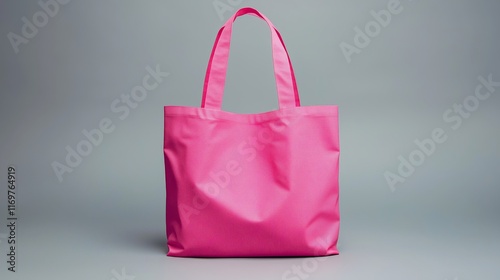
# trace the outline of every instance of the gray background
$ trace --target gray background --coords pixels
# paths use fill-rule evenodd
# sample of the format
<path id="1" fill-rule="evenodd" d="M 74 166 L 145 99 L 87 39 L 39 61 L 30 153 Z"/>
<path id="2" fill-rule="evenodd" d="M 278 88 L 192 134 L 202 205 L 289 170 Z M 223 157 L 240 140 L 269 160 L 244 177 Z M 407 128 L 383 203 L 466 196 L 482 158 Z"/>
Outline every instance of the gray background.
<path id="1" fill-rule="evenodd" d="M 65 5 L 16 53 L 7 36 L 10 31 L 21 35 L 22 17 L 28 18 L 41 9 L 36 1 L 2 1 L 0 5 L 0 92 L 0 253 L 0 279 L 127 279 L 118 275 L 124 271 L 137 279 L 278 279 L 293 266 L 312 265 L 315 260 L 298 258 L 236 259 L 183 259 L 166 257 L 164 223 L 164 177 L 162 147 L 163 105 L 199 106 L 206 65 L 216 33 L 225 20 L 239 7 L 253 6 L 270 18 L 283 35 L 295 67 L 303 105 L 338 104 L 340 109 L 341 155 L 341 233 L 339 243 L 341 255 L 325 258 L 302 278 L 313 279 L 500 279 L 500 148 L 500 88 L 454 131 L 442 118 L 444 112 L 474 92 L 480 75 L 500 81 L 499 1 L 417 1 L 401 0 L 403 11 L 392 17 L 391 23 L 348 63 L 339 46 L 343 42 L 353 44 L 355 26 L 364 27 L 372 18 L 369 11 L 385 9 L 389 0 L 362 1 L 234 0 L 228 4 L 233 10 L 223 14 L 221 20 L 211 1 L 72 1 Z M 264 112 L 276 108 L 277 101 L 272 70 L 269 33 L 265 24 L 252 17 L 243 17 L 236 21 L 224 103 L 224 110 L 242 113 Z M 406 157 L 416 148 L 414 140 L 430 137 L 431 130 L 442 127 L 449 138 L 405 181 L 392 192 L 383 176 L 386 171 L 396 172 L 399 154 Z M 117 127 L 60 183 L 50 166 L 53 161 L 64 162 L 66 145 L 73 147 L 84 138 L 81 130 L 97 128 L 100 119 L 111 118 Z M 16 165 L 18 178 L 18 273 L 6 272 L 7 166 Z M 157 66 L 170 74 L 124 121 L 111 111 L 109 104 L 142 82 L 147 66 Z"/>

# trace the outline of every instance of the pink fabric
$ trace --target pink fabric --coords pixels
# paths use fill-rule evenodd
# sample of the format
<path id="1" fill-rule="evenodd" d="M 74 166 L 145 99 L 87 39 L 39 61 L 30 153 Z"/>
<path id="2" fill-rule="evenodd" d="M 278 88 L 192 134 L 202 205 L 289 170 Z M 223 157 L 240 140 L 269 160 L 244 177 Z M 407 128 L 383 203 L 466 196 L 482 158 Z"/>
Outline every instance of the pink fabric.
<path id="1" fill-rule="evenodd" d="M 300 106 L 299 97 L 293 70 L 287 51 L 279 33 L 270 21 L 256 10 L 251 8 L 242 8 L 231 17 L 218 33 L 208 65 L 204 87 L 201 107 L 164 106 L 164 149 L 167 199 L 166 203 L 166 225 L 169 256 L 188 257 L 246 257 L 269 256 L 318 256 L 338 254 L 336 246 L 339 232 L 339 188 L 338 184 L 339 156 L 338 121 L 337 106 Z M 244 14 L 252 14 L 266 21 L 271 29 L 274 67 L 280 106 L 279 110 L 256 114 L 239 114 L 222 111 L 221 108 L 233 21 Z"/>

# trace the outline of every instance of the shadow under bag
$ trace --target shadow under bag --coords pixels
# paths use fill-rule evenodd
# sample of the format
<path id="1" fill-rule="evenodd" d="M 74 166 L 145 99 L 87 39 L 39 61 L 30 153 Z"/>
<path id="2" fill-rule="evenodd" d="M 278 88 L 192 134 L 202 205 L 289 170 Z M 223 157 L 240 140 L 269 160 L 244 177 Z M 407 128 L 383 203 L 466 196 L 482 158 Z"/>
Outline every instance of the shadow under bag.
<path id="1" fill-rule="evenodd" d="M 337 245 L 339 230 L 339 139 L 337 106 L 301 106 L 293 69 L 285 46 L 279 33 L 270 21 L 255 9 L 246 7 L 239 10 L 226 22 L 217 35 L 207 69 L 203 91 L 201 107 L 164 106 L 164 151 L 166 182 L 166 225 L 169 256 L 184 257 L 255 257 L 278 256 L 320 256 L 338 254 Z M 232 26 L 236 18 L 248 13 L 266 21 L 271 30 L 273 59 L 279 104 L 279 110 L 255 114 L 235 114 L 221 109 L 230 45 Z"/>

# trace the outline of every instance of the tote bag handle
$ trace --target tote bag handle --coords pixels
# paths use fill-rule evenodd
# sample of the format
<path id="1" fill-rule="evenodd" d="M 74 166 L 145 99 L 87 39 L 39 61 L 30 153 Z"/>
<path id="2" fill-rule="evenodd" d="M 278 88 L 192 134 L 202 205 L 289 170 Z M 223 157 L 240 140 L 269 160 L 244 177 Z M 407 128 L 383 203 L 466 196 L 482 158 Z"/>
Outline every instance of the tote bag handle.
<path id="1" fill-rule="evenodd" d="M 239 9 L 223 26 L 219 31 L 214 44 L 207 68 L 203 91 L 201 108 L 205 108 L 221 110 L 229 55 L 231 37 L 233 24 L 237 17 L 248 14 L 255 16 L 264 20 L 268 25 L 271 31 L 273 63 L 277 89 L 279 106 L 281 109 L 300 106 L 298 90 L 292 65 L 285 45 L 280 34 L 269 19 L 255 9 L 248 7 Z"/>

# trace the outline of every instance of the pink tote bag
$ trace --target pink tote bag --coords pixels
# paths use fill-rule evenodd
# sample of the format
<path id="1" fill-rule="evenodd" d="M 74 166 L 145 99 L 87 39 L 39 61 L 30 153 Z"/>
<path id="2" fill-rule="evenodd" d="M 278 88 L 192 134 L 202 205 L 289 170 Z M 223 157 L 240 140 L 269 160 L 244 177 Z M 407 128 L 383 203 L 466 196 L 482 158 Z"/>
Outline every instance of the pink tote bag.
<path id="1" fill-rule="evenodd" d="M 169 256 L 184 257 L 256 257 L 279 256 L 321 256 L 338 254 L 337 245 L 339 230 L 339 139 L 337 106 L 300 106 L 299 97 L 293 70 L 288 54 L 280 34 L 269 20 L 255 9 L 246 7 L 239 10 L 226 22 L 217 35 L 207 69 L 203 92 L 201 107 L 164 106 L 164 151 L 166 182 L 166 226 Z M 244 14 L 250 14 L 265 20 L 271 29 L 273 59 L 279 104 L 279 110 L 255 114 L 237 114 L 221 110 L 233 21 Z"/>

